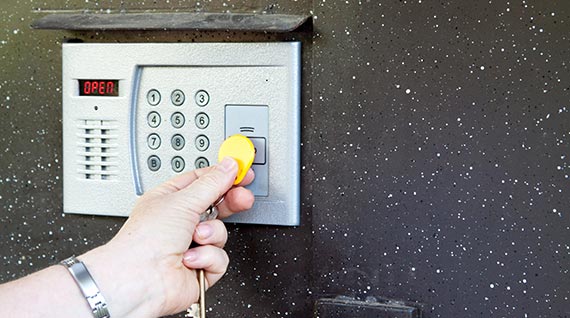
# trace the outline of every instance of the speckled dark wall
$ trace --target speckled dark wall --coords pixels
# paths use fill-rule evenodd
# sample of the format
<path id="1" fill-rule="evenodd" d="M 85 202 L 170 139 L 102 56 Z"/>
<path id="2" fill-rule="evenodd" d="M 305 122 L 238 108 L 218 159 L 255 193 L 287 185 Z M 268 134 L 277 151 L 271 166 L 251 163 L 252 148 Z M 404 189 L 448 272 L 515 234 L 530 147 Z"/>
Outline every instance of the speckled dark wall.
<path id="1" fill-rule="evenodd" d="M 422 309 L 424 317 L 570 317 L 568 190 L 570 111 L 570 6 L 567 2 L 521 1 L 506 3 L 480 1 L 433 2 L 424 0 L 406 1 L 199 1 L 55 1 L 45 2 L 9 0 L 0 2 L 0 117 L 4 120 L 0 129 L 0 249 L 2 282 L 21 276 L 108 241 L 121 225 L 124 219 L 62 215 L 60 43 L 65 38 L 75 37 L 95 42 L 186 41 L 266 41 L 295 39 L 303 41 L 302 226 L 296 229 L 229 224 L 231 266 L 226 278 L 209 292 L 210 317 L 310 317 L 315 299 L 340 295 L 358 298 L 383 297 L 406 301 Z M 289 35 L 240 33 L 150 32 L 118 33 L 76 33 L 29 30 L 30 22 L 53 9 L 127 10 L 152 9 L 313 14 L 313 39 L 309 29 Z"/>
<path id="2" fill-rule="evenodd" d="M 312 272 L 312 295 L 379 296 L 417 302 L 425 317 L 570 317 L 570 280 L 568 276 L 570 245 L 569 159 L 570 125 L 570 3 L 545 1 L 415 1 L 321 1 L 314 5 L 315 32 L 312 112 L 306 134 L 305 155 L 307 167 L 303 180 L 311 184 L 314 262 Z"/>

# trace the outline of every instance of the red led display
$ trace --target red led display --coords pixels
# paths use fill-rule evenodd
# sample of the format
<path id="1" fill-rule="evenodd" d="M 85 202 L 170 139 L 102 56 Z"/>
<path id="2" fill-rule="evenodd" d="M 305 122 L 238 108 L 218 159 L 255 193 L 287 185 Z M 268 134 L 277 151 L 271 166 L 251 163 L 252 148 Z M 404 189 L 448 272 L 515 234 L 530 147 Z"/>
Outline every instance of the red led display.
<path id="1" fill-rule="evenodd" d="M 119 80 L 79 80 L 79 96 L 119 96 Z"/>

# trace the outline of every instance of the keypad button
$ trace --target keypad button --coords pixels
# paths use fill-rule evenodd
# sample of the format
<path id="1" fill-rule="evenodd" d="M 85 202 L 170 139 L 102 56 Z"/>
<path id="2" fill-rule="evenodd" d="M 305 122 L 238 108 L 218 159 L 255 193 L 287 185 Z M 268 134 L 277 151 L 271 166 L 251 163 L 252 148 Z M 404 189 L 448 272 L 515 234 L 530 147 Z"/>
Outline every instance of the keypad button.
<path id="1" fill-rule="evenodd" d="M 202 168 L 207 167 L 209 166 L 209 162 L 206 158 L 202 157 L 200 157 L 196 159 L 195 163 L 195 167 L 198 169 Z"/>
<path id="2" fill-rule="evenodd" d="M 161 144 L 161 139 L 159 135 L 155 133 L 151 134 L 147 137 L 147 142 L 148 146 L 150 149 L 155 150 L 159 148 Z"/>
<path id="3" fill-rule="evenodd" d="M 200 135 L 196 137 L 195 142 L 196 148 L 200 151 L 204 151 L 208 149 L 209 145 L 209 139 L 204 135 Z"/>
<path id="4" fill-rule="evenodd" d="M 207 105 L 209 102 L 210 98 L 208 93 L 204 90 L 199 90 L 195 95 L 195 101 L 197 105 L 202 107 Z"/>
<path id="5" fill-rule="evenodd" d="M 172 126 L 176 128 L 180 128 L 184 126 L 185 122 L 185 118 L 183 114 L 179 112 L 176 112 L 172 114 L 171 119 Z"/>
<path id="6" fill-rule="evenodd" d="M 148 114 L 147 119 L 148 123 L 150 127 L 155 128 L 159 126 L 161 122 L 161 118 L 159 114 L 159 113 L 153 111 Z"/>
<path id="7" fill-rule="evenodd" d="M 148 166 L 151 171 L 157 171 L 160 169 L 161 165 L 161 161 L 159 157 L 155 155 L 153 155 L 149 157 L 147 161 Z"/>
<path id="8" fill-rule="evenodd" d="M 178 134 L 177 134 L 173 136 L 171 140 L 172 147 L 176 150 L 180 150 L 184 148 L 185 144 L 185 140 L 183 136 Z"/>
<path id="9" fill-rule="evenodd" d="M 172 92 L 171 97 L 172 104 L 173 104 L 176 106 L 180 106 L 184 103 L 185 99 L 185 95 L 184 94 L 181 90 L 177 89 Z"/>
<path id="10" fill-rule="evenodd" d="M 198 113 L 195 118 L 195 123 L 197 127 L 201 129 L 206 129 L 204 128 L 208 127 L 210 120 L 207 114 L 202 112 L 200 113 Z"/>
<path id="11" fill-rule="evenodd" d="M 171 162 L 172 166 L 172 169 L 176 172 L 181 172 L 185 167 L 185 162 L 183 158 L 179 156 L 177 156 L 173 158 Z"/>
<path id="12" fill-rule="evenodd" d="M 155 106 L 159 104 L 161 100 L 161 96 L 158 90 L 154 89 L 152 89 L 148 91 L 147 96 L 147 101 L 151 106 Z"/>

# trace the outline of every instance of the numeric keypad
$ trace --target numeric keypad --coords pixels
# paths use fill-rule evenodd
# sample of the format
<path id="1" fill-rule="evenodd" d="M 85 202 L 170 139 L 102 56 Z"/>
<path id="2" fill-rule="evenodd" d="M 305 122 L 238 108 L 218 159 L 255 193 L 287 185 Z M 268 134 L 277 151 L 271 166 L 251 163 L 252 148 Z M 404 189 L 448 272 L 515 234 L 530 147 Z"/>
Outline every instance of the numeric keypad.
<path id="1" fill-rule="evenodd" d="M 210 146 L 210 140 L 207 134 L 207 129 L 210 125 L 210 117 L 207 107 L 211 101 L 209 93 L 203 89 L 197 89 L 193 92 L 186 91 L 181 87 L 175 87 L 169 90 L 165 90 L 157 88 L 152 88 L 147 91 L 145 96 L 147 115 L 146 122 L 151 131 L 147 136 L 147 146 L 151 152 L 147 160 L 147 168 L 154 173 L 163 167 L 161 159 L 169 155 L 175 155 L 169 159 L 172 171 L 179 173 L 185 169 L 187 160 L 194 161 L 195 168 L 201 168 L 209 166 L 209 160 L 202 155 L 192 158 L 182 156 L 191 153 L 202 153 L 208 150 Z M 187 145 L 186 140 L 194 141 L 193 150 L 181 152 Z M 194 97 L 194 103 L 186 101 L 187 93 Z M 187 131 L 200 130 L 200 134 L 192 135 Z M 194 117 L 194 128 L 185 128 L 191 122 Z M 162 94 L 166 92 L 165 102 L 162 102 Z M 170 145 L 166 142 L 162 146 L 162 140 L 170 140 Z M 177 133 L 169 136 L 164 135 L 177 131 Z M 170 101 L 167 100 L 170 93 Z"/>

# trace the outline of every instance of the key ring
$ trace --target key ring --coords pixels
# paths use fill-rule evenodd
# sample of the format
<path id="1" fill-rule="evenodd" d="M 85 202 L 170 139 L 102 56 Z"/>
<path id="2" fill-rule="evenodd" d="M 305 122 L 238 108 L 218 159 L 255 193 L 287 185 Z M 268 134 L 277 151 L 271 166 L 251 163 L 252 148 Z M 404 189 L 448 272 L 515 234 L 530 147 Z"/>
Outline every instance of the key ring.
<path id="1" fill-rule="evenodd" d="M 200 215 L 200 222 L 208 221 L 217 218 L 219 212 L 217 208 L 225 199 L 225 195 L 223 195 L 215 201 L 206 211 L 201 214 Z"/>
<path id="2" fill-rule="evenodd" d="M 222 203 L 225 199 L 225 195 L 223 195 L 215 201 L 212 205 L 213 208 L 215 208 Z"/>

